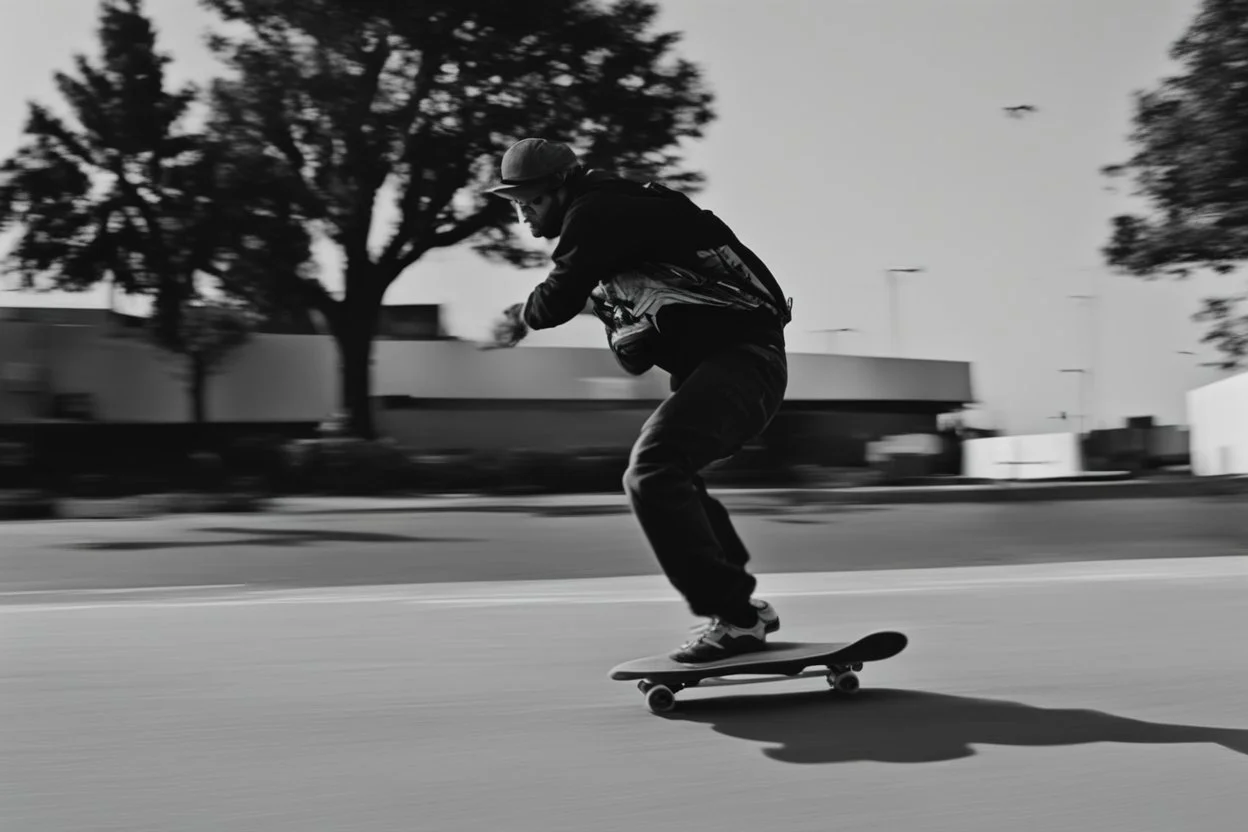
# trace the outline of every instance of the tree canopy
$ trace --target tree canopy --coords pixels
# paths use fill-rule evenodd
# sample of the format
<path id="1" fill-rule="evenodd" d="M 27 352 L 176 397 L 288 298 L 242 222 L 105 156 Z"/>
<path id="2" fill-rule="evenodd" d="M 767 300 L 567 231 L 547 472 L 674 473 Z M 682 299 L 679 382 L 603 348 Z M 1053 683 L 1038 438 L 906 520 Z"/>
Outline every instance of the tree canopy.
<path id="1" fill-rule="evenodd" d="M 1248 257 L 1248 0 L 1203 0 L 1196 17 L 1169 53 L 1184 71 L 1163 80 L 1156 89 L 1135 94 L 1134 130 L 1130 138 L 1137 151 L 1128 161 L 1102 169 L 1110 177 L 1130 178 L 1149 212 L 1116 216 L 1104 254 L 1109 264 L 1128 274 L 1148 278 L 1167 276 L 1184 278 L 1201 269 L 1229 275 Z M 1206 299 L 1196 319 L 1213 323 L 1204 340 L 1213 344 L 1224 354 L 1224 366 L 1233 367 L 1248 353 L 1248 317 L 1236 314 L 1241 295 Z"/>
<path id="2" fill-rule="evenodd" d="M 174 352 L 193 350 L 181 317 L 202 301 L 201 282 L 211 278 L 226 295 L 272 312 L 315 309 L 325 317 L 341 351 L 342 399 L 355 433 L 371 438 L 370 354 L 384 295 L 394 281 L 430 250 L 467 244 L 485 258 L 521 266 L 540 266 L 546 255 L 520 243 L 507 203 L 483 194 L 509 144 L 532 135 L 564 141 L 577 148 L 585 162 L 695 190 L 703 177 L 682 166 L 681 142 L 699 137 L 713 115 L 699 69 L 675 54 L 679 34 L 652 31 L 658 10 L 647 0 L 532 0 L 199 0 L 226 25 L 208 41 L 226 71 L 203 89 L 168 90 L 155 32 L 140 0 L 101 0 L 100 59 L 75 58 L 76 73 L 56 75 L 67 115 L 32 103 L 23 146 L 0 167 L 0 226 L 23 229 L 7 264 L 31 286 L 46 280 L 61 289 L 83 289 L 110 279 L 123 291 L 154 297 L 158 340 Z M 342 292 L 333 292 L 320 281 L 310 254 L 317 239 L 337 247 L 344 267 Z"/>
<path id="3" fill-rule="evenodd" d="M 296 196 L 300 218 L 340 249 L 344 268 L 342 296 L 336 298 L 321 284 L 280 274 L 287 294 L 319 309 L 327 318 L 343 356 L 343 396 L 356 432 L 371 436 L 368 364 L 380 306 L 389 285 L 430 250 L 467 243 L 484 257 L 523 266 L 540 265 L 545 255 L 519 243 L 507 204 L 483 193 L 508 145 L 521 138 L 540 135 L 576 146 L 584 160 L 695 189 L 702 176 L 680 167 L 680 141 L 698 137 L 711 118 L 710 97 L 695 66 L 673 55 L 677 33 L 650 33 L 657 11 L 653 2 L 621 0 L 607 7 L 591 0 L 433 0 L 405 3 L 378 0 L 200 0 L 231 26 L 231 34 L 214 36 L 210 45 L 232 73 L 212 84 L 212 132 L 235 148 L 266 158 Z"/>
<path id="4" fill-rule="evenodd" d="M 55 80 L 66 110 L 64 117 L 45 105 L 30 103 L 24 144 L 0 166 L 0 227 L 21 229 L 5 266 L 20 275 L 26 287 L 45 285 L 64 290 L 83 290 L 110 280 L 122 291 L 154 297 L 157 336 L 169 343 L 177 340 L 182 309 L 198 296 L 197 279 L 207 276 L 238 279 L 258 271 L 298 273 L 309 260 L 311 241 L 301 225 L 290 221 L 291 211 L 281 209 L 281 182 L 266 173 L 267 168 L 187 125 L 197 91 L 192 86 L 170 91 L 164 77 L 170 58 L 157 50 L 155 33 L 140 0 L 106 0 L 100 4 L 99 60 L 75 56 L 75 74 L 56 73 Z"/>

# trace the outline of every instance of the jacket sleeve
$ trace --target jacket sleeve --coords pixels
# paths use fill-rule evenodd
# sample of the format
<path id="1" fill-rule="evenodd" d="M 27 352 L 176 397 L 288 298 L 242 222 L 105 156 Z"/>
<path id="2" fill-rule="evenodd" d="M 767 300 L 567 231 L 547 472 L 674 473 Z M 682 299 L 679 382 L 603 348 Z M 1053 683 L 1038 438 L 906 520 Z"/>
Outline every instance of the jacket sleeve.
<path id="1" fill-rule="evenodd" d="M 674 208 L 663 201 L 608 193 L 587 195 L 571 205 L 560 235 L 560 240 L 552 256 L 555 266 L 546 279 L 533 290 L 524 306 L 523 321 L 531 330 L 553 328 L 571 320 L 585 309 L 591 293 L 597 284 L 631 263 L 646 259 L 644 252 L 665 248 L 677 233 L 679 224 Z"/>

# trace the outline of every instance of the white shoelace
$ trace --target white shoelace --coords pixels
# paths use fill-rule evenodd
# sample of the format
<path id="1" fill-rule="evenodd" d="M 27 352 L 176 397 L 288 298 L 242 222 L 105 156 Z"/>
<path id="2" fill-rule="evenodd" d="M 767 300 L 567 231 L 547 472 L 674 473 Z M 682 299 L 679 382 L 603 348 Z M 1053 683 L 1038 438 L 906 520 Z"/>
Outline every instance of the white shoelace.
<path id="1" fill-rule="evenodd" d="M 718 619 L 711 617 L 705 621 L 691 626 L 689 629 L 691 634 L 689 639 L 682 647 L 688 647 L 698 642 L 711 630 L 719 624 Z"/>

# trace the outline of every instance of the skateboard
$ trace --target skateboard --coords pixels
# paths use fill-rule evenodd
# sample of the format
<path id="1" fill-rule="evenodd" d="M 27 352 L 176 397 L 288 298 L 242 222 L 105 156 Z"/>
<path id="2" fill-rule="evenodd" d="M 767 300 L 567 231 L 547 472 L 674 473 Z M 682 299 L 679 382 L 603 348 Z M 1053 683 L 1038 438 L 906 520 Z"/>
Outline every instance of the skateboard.
<path id="1" fill-rule="evenodd" d="M 764 650 L 717 661 L 698 664 L 679 663 L 665 654 L 640 658 L 617 665 L 610 673 L 610 678 L 619 681 L 636 681 L 649 709 L 656 714 L 672 711 L 676 706 L 675 694 L 685 688 L 748 684 L 786 679 L 825 676 L 832 690 L 845 694 L 855 694 L 861 686 L 857 675 L 864 663 L 888 659 L 903 651 L 909 639 L 900 632 L 883 631 L 871 634 L 853 642 L 769 642 Z M 730 676 L 754 676 L 763 678 L 729 679 Z"/>

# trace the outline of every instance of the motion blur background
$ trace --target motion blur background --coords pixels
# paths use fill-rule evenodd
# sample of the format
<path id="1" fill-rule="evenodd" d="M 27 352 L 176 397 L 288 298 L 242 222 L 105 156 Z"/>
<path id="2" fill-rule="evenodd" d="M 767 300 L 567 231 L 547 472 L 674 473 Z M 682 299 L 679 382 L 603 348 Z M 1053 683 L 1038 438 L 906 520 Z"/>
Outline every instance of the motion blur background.
<path id="1" fill-rule="evenodd" d="M 1241 261 L 1248 256 L 1248 4 L 1242 0 L 575 0 L 397 2 L 393 0 L 14 0 L 0 4 L 0 246 L 6 253 L 0 302 L 0 828 L 7 832 L 293 830 L 732 830 L 1228 830 L 1242 827 L 1248 740 L 1248 641 L 1248 383 Z M 590 315 L 505 350 L 479 350 L 494 317 L 544 278 L 550 247 L 517 237 L 508 206 L 482 196 L 507 145 L 530 134 L 567 140 L 586 161 L 689 188 L 769 264 L 794 302 L 787 400 L 766 434 L 706 477 L 729 510 L 786 641 L 846 640 L 887 628 L 910 636 L 905 653 L 862 670 L 863 692 L 845 699 L 818 680 L 681 692 L 675 713 L 651 716 L 634 687 L 607 679 L 612 665 L 672 649 L 688 635 L 689 613 L 661 573 L 620 489 L 630 443 L 669 387 L 663 372 L 625 376 Z"/>

